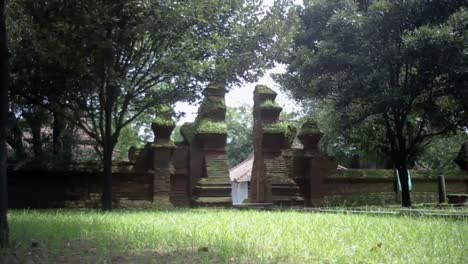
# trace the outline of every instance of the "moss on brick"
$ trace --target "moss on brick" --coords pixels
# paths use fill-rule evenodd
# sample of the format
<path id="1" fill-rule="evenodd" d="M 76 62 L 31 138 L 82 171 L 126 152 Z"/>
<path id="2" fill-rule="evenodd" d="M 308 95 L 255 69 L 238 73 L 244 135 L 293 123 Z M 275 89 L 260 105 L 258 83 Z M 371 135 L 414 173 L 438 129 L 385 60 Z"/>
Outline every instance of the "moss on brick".
<path id="1" fill-rule="evenodd" d="M 210 83 L 205 89 L 203 92 L 204 95 L 208 96 L 212 95 L 219 96 L 223 96 L 226 92 L 224 85 L 217 83 Z"/>
<path id="2" fill-rule="evenodd" d="M 256 85 L 255 88 L 254 93 L 261 94 L 268 94 L 277 95 L 277 93 L 265 85 Z"/>
<path id="3" fill-rule="evenodd" d="M 163 127 L 174 127 L 176 123 L 174 122 L 176 121 L 172 120 L 172 116 L 174 115 L 174 112 L 172 108 L 168 105 L 162 105 L 158 107 L 156 115 L 156 118 L 153 123 L 158 126 Z"/>
<path id="4" fill-rule="evenodd" d="M 195 127 L 195 134 L 227 134 L 227 126 L 225 122 L 223 121 L 216 121 L 204 118 L 196 122 Z"/>
<path id="5" fill-rule="evenodd" d="M 336 178 L 357 179 L 355 178 L 362 179 L 381 179 L 383 178 L 392 179 L 394 178 L 394 174 L 392 170 L 376 169 L 349 169 L 345 170 L 339 170 L 330 178 Z"/>
<path id="6" fill-rule="evenodd" d="M 300 131 L 299 135 L 304 135 L 321 133 L 321 132 L 316 121 L 312 118 L 307 118 L 305 122 L 303 124 Z"/>
<path id="7" fill-rule="evenodd" d="M 339 170 L 335 172 L 335 174 L 328 178 L 361 179 L 388 179 L 393 180 L 395 177 L 395 171 L 390 169 L 349 169 L 345 170 Z M 454 171 L 437 171 L 415 170 L 410 170 L 412 180 L 431 180 L 433 181 L 437 180 L 438 175 L 444 175 L 446 179 L 462 179 L 467 176 L 462 173 L 464 172 Z"/>
<path id="8" fill-rule="evenodd" d="M 174 148 L 176 146 L 174 142 L 170 141 L 166 143 L 160 143 L 152 144 L 153 147 L 160 148 Z"/>
<path id="9" fill-rule="evenodd" d="M 282 108 L 282 107 L 278 105 L 275 101 L 271 100 L 267 100 L 263 102 L 260 106 L 261 109 L 277 109 L 281 110 Z"/>
<path id="10" fill-rule="evenodd" d="M 263 131 L 264 133 L 279 134 L 283 133 L 285 134 L 287 133 L 289 124 L 286 122 L 275 122 L 277 123 L 265 124 L 263 127 Z"/>
<path id="11" fill-rule="evenodd" d="M 176 124 L 174 120 L 161 117 L 157 117 L 153 123 L 160 127 L 174 127 Z"/>

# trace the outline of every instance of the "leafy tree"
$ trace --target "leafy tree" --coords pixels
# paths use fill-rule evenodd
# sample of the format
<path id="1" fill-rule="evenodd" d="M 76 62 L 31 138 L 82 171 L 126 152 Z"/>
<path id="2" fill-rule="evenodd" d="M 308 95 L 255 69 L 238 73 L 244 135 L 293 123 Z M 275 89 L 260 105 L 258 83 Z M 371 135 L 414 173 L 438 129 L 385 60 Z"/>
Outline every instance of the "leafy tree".
<path id="1" fill-rule="evenodd" d="M 30 18 L 34 29 L 25 33 L 34 35 L 35 53 L 44 68 L 44 74 L 39 80 L 42 85 L 33 93 L 40 96 L 39 102 L 53 102 L 70 110 L 62 112 L 73 115 L 67 118 L 94 139 L 102 148 L 104 168 L 103 210 L 111 210 L 112 154 L 123 129 L 144 113 L 160 105 L 180 100 L 194 99 L 197 93 L 207 82 L 214 81 L 229 85 L 243 81 L 253 81 L 268 67 L 273 63 L 273 50 L 281 49 L 278 31 L 285 30 L 278 17 L 284 16 L 285 4 L 289 1 L 277 1 L 272 10 L 264 13 L 261 0 L 249 1 L 209 1 L 205 0 L 187 1 L 144 0 L 120 1 L 72 1 L 55 0 L 51 1 L 11 1 Z M 29 84 L 25 93 L 31 95 Z M 60 92 L 55 92 L 58 87 Z"/>
<path id="2" fill-rule="evenodd" d="M 280 83 L 298 99 L 319 98 L 332 105 L 340 122 L 344 128 L 351 128 L 367 122 L 382 124 L 386 139 L 381 139 L 385 144 L 402 183 L 402 206 L 411 206 L 407 170 L 430 138 L 461 129 L 467 122 L 466 101 L 459 99 L 466 95 L 468 61 L 467 28 L 468 14 L 466 1 L 425 1 L 421 0 L 377 1 L 369 1 L 360 8 L 354 1 L 337 0 L 333 1 L 307 1 L 300 15 L 301 27 L 289 54 L 283 60 L 289 64 L 287 73 L 280 77 Z"/>
<path id="3" fill-rule="evenodd" d="M 6 139 L 6 131 L 8 115 L 8 106 L 9 102 L 8 95 L 9 73 L 9 52 L 7 44 L 7 38 L 5 8 L 5 1 L 3 0 L 0 3 L 0 247 L 3 248 L 9 245 L 9 230 L 7 218 L 7 210 L 8 206 L 7 197 L 7 166 L 6 162 L 7 158 Z"/>
<path id="4" fill-rule="evenodd" d="M 171 140 L 174 142 L 183 142 L 184 140 L 184 139 L 180 131 L 182 125 L 176 125 L 176 127 L 174 129 L 172 134 L 171 135 Z"/>
<path id="5" fill-rule="evenodd" d="M 426 146 L 422 152 L 418 160 L 424 165 L 432 169 L 445 170 L 453 170 L 458 168 L 454 160 L 458 153 L 463 142 L 468 141 L 468 133 L 460 133 L 455 135 L 442 136 L 433 138 Z"/>
<path id="6" fill-rule="evenodd" d="M 253 130 L 253 123 L 252 108 L 248 105 L 243 105 L 238 107 L 228 107 L 226 114 L 226 122 L 228 130 L 228 136 L 226 150 L 227 155 L 230 167 L 234 167 L 235 166 L 246 159 L 253 151 L 253 140 L 252 136 Z"/>
<path id="7" fill-rule="evenodd" d="M 138 148 L 142 146 L 142 142 L 139 137 L 137 129 L 139 128 L 133 125 L 130 125 L 123 128 L 120 134 L 118 142 L 116 146 L 116 152 L 118 152 L 113 154 L 116 156 L 115 154 L 117 154 L 117 157 L 121 160 L 126 160 L 128 156 L 128 152 L 129 148 L 133 146 L 138 147 Z"/>
<path id="8" fill-rule="evenodd" d="M 71 157 L 70 148 L 70 141 L 64 142 L 70 136 L 66 133 L 75 129 L 67 114 L 67 109 L 61 105 L 66 103 L 67 90 L 66 82 L 71 73 L 66 71 L 62 64 L 56 62 L 53 58 L 55 50 L 54 43 L 48 43 L 55 40 L 47 38 L 47 29 L 34 22 L 34 17 L 28 3 L 21 1 L 8 1 L 8 29 L 10 33 L 9 44 L 13 54 L 11 58 L 11 90 L 10 97 L 12 102 L 10 106 L 9 121 L 10 133 L 13 137 L 9 137 L 8 141 L 17 153 L 18 158 L 24 158 L 26 154 L 22 143 L 24 132 L 30 132 L 32 136 L 31 142 L 36 158 L 53 158 L 49 153 L 53 153 L 54 160 Z M 42 137 L 40 131 L 44 127 L 52 129 L 52 137 Z M 51 151 L 43 151 L 42 148 L 48 145 L 50 139 L 52 138 Z M 26 131 L 22 124 L 28 124 Z"/>

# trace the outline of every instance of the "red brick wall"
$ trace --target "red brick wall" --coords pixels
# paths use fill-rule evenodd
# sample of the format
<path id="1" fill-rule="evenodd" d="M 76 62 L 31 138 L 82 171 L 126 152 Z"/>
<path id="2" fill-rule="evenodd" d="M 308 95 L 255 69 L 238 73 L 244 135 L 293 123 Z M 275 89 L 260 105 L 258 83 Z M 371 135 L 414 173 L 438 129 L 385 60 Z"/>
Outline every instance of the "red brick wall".
<path id="1" fill-rule="evenodd" d="M 98 172 L 86 171 L 46 171 L 35 170 L 31 171 L 10 171 L 8 175 L 9 208 L 53 208 L 68 207 L 70 203 L 78 207 L 99 207 L 99 198 L 102 188 L 101 182 L 102 174 Z M 153 196 L 153 173 L 118 172 L 113 174 L 113 196 L 115 204 L 118 208 L 120 198 L 126 201 L 143 201 L 152 202 Z M 182 190 L 178 190 L 177 195 L 181 195 Z"/>
<path id="2" fill-rule="evenodd" d="M 373 205 L 396 204 L 400 203 L 399 197 L 395 192 L 393 172 L 390 170 L 345 170 L 336 172 L 336 173 L 325 178 L 323 186 L 317 191 L 322 193 L 322 198 L 318 200 L 318 203 L 326 205 Z M 411 194 L 413 203 L 438 203 L 438 191 L 437 172 L 425 171 L 413 172 L 412 183 L 413 189 Z M 463 174 L 463 172 L 448 172 L 446 176 L 446 183 L 447 193 L 468 193 L 468 176 Z M 310 192 L 314 192 L 313 187 Z"/>

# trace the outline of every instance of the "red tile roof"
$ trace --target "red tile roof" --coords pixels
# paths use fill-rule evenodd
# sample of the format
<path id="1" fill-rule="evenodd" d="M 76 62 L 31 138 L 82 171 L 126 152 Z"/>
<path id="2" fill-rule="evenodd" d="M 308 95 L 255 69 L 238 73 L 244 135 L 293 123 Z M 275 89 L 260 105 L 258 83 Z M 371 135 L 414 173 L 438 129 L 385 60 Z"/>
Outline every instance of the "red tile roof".
<path id="1" fill-rule="evenodd" d="M 251 153 L 248 158 L 237 165 L 231 169 L 230 170 L 230 177 L 231 181 L 236 182 L 250 182 L 251 178 L 253 162 L 254 161 L 254 157 L 253 153 Z"/>

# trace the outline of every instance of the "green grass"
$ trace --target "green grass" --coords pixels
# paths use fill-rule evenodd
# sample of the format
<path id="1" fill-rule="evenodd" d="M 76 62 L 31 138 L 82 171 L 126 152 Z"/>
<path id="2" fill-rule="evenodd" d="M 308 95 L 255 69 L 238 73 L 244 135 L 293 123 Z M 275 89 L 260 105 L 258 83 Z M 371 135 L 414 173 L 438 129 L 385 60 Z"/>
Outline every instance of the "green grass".
<path id="1" fill-rule="evenodd" d="M 307 263 L 463 263 L 468 257 L 468 222 L 426 217 L 384 217 L 364 215 L 324 214 L 289 211 L 277 212 L 268 211 L 187 209 L 168 211 L 118 211 L 110 213 L 102 213 L 98 211 L 78 211 L 64 210 L 58 211 L 14 210 L 9 213 L 11 238 L 18 263 L 24 263 L 31 259 L 44 263 L 96 263 Z M 31 241 L 38 241 L 39 246 L 31 249 Z M 12 258 L 10 253 L 4 253 L 3 258 Z"/>

